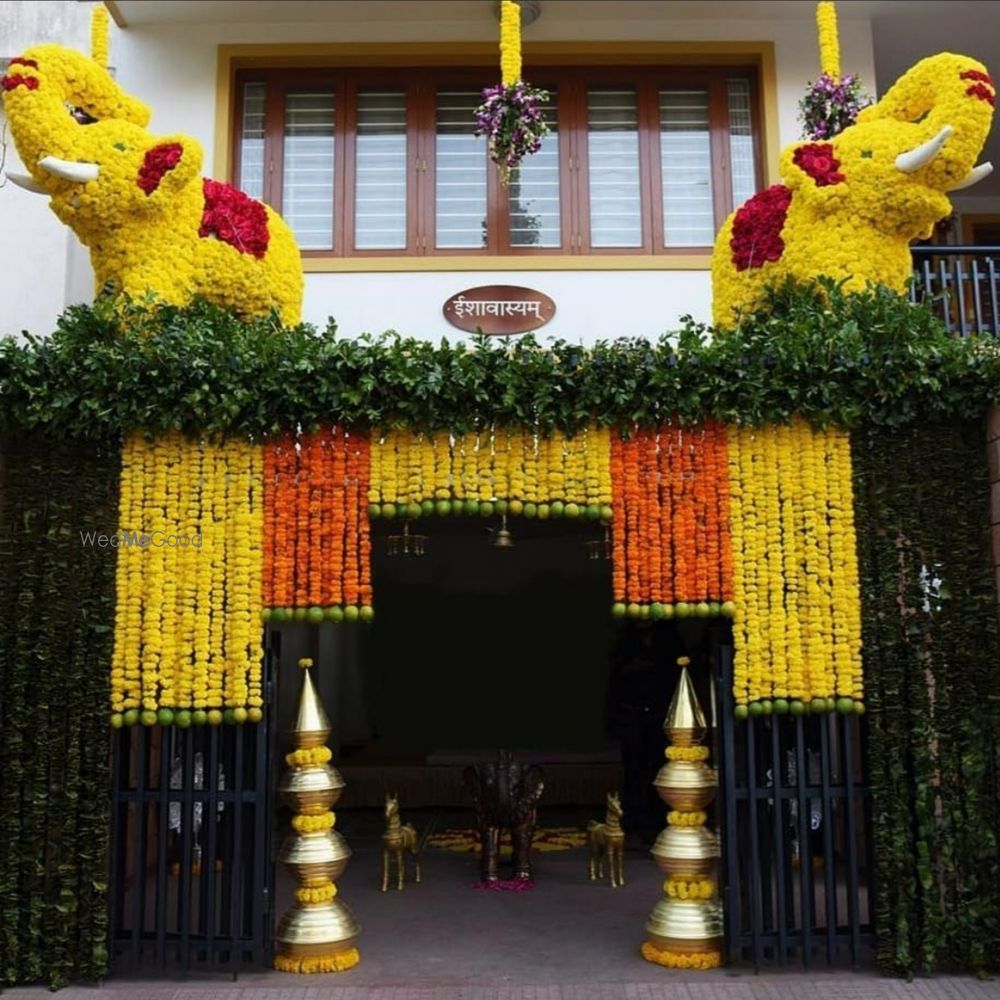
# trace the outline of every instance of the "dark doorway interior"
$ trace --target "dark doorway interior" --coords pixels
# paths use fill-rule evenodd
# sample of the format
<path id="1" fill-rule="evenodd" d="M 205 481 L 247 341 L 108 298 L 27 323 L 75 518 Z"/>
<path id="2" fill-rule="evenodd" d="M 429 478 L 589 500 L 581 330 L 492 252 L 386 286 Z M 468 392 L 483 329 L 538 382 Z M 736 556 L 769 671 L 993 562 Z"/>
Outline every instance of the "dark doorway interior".
<path id="1" fill-rule="evenodd" d="M 335 759 L 348 784 L 342 806 L 379 807 L 388 791 L 399 792 L 409 807 L 468 806 L 461 775 L 464 767 L 503 748 L 546 769 L 546 804 L 602 805 L 608 791 L 623 787 L 621 733 L 615 729 L 615 664 L 637 626 L 611 618 L 610 561 L 592 556 L 586 543 L 602 539 L 602 528 L 592 521 L 509 520 L 515 546 L 504 550 L 491 544 L 498 518 L 454 517 L 415 522 L 410 529 L 428 536 L 423 557 L 388 556 L 390 536 L 403 530 L 400 521 L 378 521 L 373 527 L 373 560 L 376 615 L 374 625 L 294 624 L 281 626 L 279 729 L 291 726 L 299 683 L 295 663 L 299 656 L 312 656 L 318 666 L 313 675 L 332 719 Z M 691 654 L 699 693 L 709 711 L 707 672 L 711 624 L 702 618 L 654 625 L 658 697 L 651 698 L 650 746 L 656 741 L 656 759 L 662 763 L 662 717 L 676 681 L 676 655 Z"/>
<path id="2" fill-rule="evenodd" d="M 378 622 L 366 650 L 366 704 L 372 723 L 372 751 L 382 759 L 443 758 L 457 751 L 493 750 L 500 747 L 521 751 L 591 754 L 607 751 L 604 704 L 613 627 L 609 613 L 609 562 L 589 559 L 584 542 L 601 534 L 591 522 L 514 522 L 514 548 L 502 549 L 491 545 L 490 523 L 470 517 L 427 522 L 427 555 L 416 559 L 387 557 L 384 536 L 399 529 L 394 523 L 382 524 L 373 543 Z"/>

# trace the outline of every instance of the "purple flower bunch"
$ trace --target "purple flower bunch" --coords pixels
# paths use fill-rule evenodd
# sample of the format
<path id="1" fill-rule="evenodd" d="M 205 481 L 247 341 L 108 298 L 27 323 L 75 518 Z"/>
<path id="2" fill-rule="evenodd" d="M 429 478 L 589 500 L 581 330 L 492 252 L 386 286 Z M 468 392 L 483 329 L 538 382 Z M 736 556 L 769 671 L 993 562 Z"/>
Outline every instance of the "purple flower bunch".
<path id="1" fill-rule="evenodd" d="M 862 90 L 861 81 L 853 75 L 848 74 L 837 80 L 824 73 L 814 82 L 809 84 L 805 95 L 800 101 L 800 119 L 804 124 L 804 137 L 815 141 L 830 139 L 854 123 L 861 110 L 872 103 L 872 97 Z"/>
<path id="2" fill-rule="evenodd" d="M 544 119 L 542 105 L 549 97 L 548 92 L 519 81 L 509 86 L 501 84 L 483 90 L 483 102 L 476 110 L 475 136 L 487 136 L 490 156 L 498 167 L 502 183 L 507 184 L 512 170 L 516 168 L 524 157 L 538 151 L 543 137 L 550 131 Z"/>

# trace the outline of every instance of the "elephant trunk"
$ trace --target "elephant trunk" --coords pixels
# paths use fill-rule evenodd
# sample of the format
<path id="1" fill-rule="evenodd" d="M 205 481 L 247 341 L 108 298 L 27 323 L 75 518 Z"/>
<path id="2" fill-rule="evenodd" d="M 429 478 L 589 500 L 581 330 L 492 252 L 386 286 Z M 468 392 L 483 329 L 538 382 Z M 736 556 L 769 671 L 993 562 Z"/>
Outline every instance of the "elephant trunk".
<path id="1" fill-rule="evenodd" d="M 991 126 L 995 102 L 995 87 L 984 65 L 969 57 L 950 53 L 941 53 L 921 61 L 897 81 L 877 104 L 863 111 L 858 122 L 869 122 L 887 119 L 914 124 L 914 142 L 911 148 L 897 156 L 896 166 L 905 173 L 919 173 L 920 179 L 933 189 L 946 192 L 970 186 L 993 169 L 985 163 L 977 167 L 976 162 Z"/>

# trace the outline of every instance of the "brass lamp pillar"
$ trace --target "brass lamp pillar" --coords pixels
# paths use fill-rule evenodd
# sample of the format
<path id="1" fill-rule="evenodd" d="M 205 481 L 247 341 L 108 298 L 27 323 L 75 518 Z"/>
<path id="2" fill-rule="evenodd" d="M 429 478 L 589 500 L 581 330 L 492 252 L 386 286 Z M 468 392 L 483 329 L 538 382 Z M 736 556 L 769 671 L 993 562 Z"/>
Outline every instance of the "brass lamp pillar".
<path id="1" fill-rule="evenodd" d="M 668 876 L 663 884 L 664 896 L 655 906 L 646 925 L 647 937 L 641 948 L 644 959 L 671 968 L 704 969 L 721 965 L 722 911 L 717 897 L 716 868 L 720 853 L 717 835 L 706 827 L 706 810 L 717 794 L 717 774 L 707 763 L 710 751 L 702 744 L 708 728 L 688 673 L 688 657 L 677 660 L 682 669 L 663 727 L 669 742 L 666 752 L 667 761 L 653 780 L 659 795 L 671 808 L 665 829 L 658 836 L 651 851 L 659 868 Z"/>
<path id="2" fill-rule="evenodd" d="M 310 973 L 346 971 L 361 960 L 355 943 L 360 930 L 349 909 L 337 899 L 336 881 L 345 868 L 351 852 L 342 836 L 333 829 L 335 818 L 332 808 L 340 797 L 345 784 L 339 772 L 328 764 L 333 754 L 325 744 L 330 734 L 330 723 L 310 678 L 311 659 L 298 661 L 305 671 L 297 721 L 289 736 L 294 749 L 285 757 L 290 769 L 279 783 L 279 794 L 296 813 L 292 821 L 293 831 L 285 840 L 278 858 L 299 883 L 295 903 L 283 916 L 277 928 L 275 968 L 285 972 Z"/>

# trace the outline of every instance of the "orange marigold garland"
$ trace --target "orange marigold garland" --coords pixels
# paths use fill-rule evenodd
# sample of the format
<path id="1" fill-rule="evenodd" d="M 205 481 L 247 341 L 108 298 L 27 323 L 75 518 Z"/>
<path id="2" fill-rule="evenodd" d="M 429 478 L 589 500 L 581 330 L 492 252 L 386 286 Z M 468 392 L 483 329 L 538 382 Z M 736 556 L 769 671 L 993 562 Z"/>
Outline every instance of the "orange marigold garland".
<path id="1" fill-rule="evenodd" d="M 370 617 L 373 600 L 371 573 L 371 543 L 370 520 L 365 516 L 360 516 L 358 523 L 358 570 L 359 578 L 358 603 L 360 607 L 359 614 L 364 617 Z M 359 452 L 357 494 L 359 505 L 362 498 L 367 495 L 370 487 L 370 465 L 371 442 L 368 436 L 361 437 L 355 436 L 355 442 Z"/>
<path id="2" fill-rule="evenodd" d="M 296 482 L 295 519 L 295 530 L 293 535 L 295 548 L 295 582 L 294 597 L 295 607 L 308 607 L 308 582 L 310 578 L 310 558 L 309 505 L 310 465 L 309 460 L 310 438 L 299 439 L 297 443 L 298 459 Z"/>
<path id="3" fill-rule="evenodd" d="M 379 486 L 370 482 L 371 451 L 368 436 L 334 427 L 296 437 L 286 436 L 267 445 L 263 463 L 266 518 L 264 593 L 269 619 L 280 622 L 294 615 L 315 621 L 371 618 L 370 530 L 367 509 L 370 497 L 378 494 Z M 380 452 L 379 463 L 383 476 L 401 467 L 407 477 L 411 468 L 398 462 L 395 447 Z"/>
<path id="4" fill-rule="evenodd" d="M 670 474 L 671 455 L 677 446 L 677 430 L 669 427 L 661 429 L 658 455 L 657 490 L 660 500 L 661 520 L 667 524 L 671 524 L 674 510 L 673 485 Z M 664 532 L 660 549 L 661 563 L 662 599 L 665 604 L 672 606 L 675 598 L 674 532 Z"/>
<path id="5" fill-rule="evenodd" d="M 648 601 L 652 603 L 654 594 L 662 596 L 662 561 L 660 555 L 662 544 L 662 531 L 657 530 L 657 526 L 661 524 L 656 480 L 658 473 L 658 435 L 654 432 L 648 432 L 644 437 L 641 471 L 644 497 L 644 511 L 648 527 L 643 557 L 646 568 Z"/>
<path id="6" fill-rule="evenodd" d="M 717 425 L 698 427 L 667 425 L 656 431 L 635 431 L 627 440 L 615 435 L 612 441 L 611 470 L 614 509 L 613 588 L 615 614 L 658 618 L 693 615 L 731 614 L 731 567 L 725 430 Z"/>
<path id="7" fill-rule="evenodd" d="M 634 602 L 641 602 L 642 583 L 640 572 L 640 515 L 641 501 L 636 443 L 633 439 L 625 443 L 625 481 L 623 485 L 626 507 L 624 525 L 626 532 L 627 580 L 629 593 Z"/>
<path id="8" fill-rule="evenodd" d="M 332 481 L 331 488 L 330 530 L 331 536 L 329 587 L 327 598 L 329 607 L 338 607 L 344 604 L 344 576 L 341 568 L 345 565 L 347 538 L 346 506 L 349 501 L 347 447 L 344 438 L 333 432 L 331 436 L 331 458 L 330 473 Z"/>
<path id="9" fill-rule="evenodd" d="M 693 594 L 702 598 L 712 594 L 718 594 L 718 590 L 713 590 L 710 583 L 708 541 L 709 528 L 714 526 L 713 511 L 709 504 L 711 491 L 710 476 L 711 467 L 705 460 L 710 445 L 705 430 L 701 428 L 692 435 L 692 447 L 690 453 L 690 474 L 693 481 L 700 484 L 701 488 L 693 491 L 693 507 L 695 528 Z"/>
<path id="10" fill-rule="evenodd" d="M 611 447 L 612 508 L 615 527 L 612 534 L 612 594 L 617 606 L 624 607 L 628 594 L 626 568 L 627 564 L 625 542 L 625 514 L 627 507 L 624 486 L 624 443 L 616 433 L 612 438 Z"/>
<path id="11" fill-rule="evenodd" d="M 720 951 L 688 953 L 675 952 L 658 948 L 649 942 L 644 942 L 641 947 L 642 955 L 647 961 L 670 968 L 702 970 L 721 967 L 721 955 Z"/>

